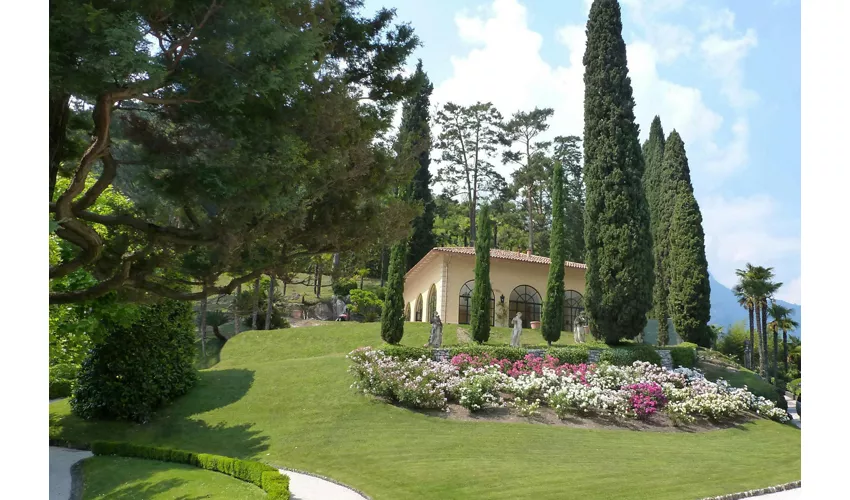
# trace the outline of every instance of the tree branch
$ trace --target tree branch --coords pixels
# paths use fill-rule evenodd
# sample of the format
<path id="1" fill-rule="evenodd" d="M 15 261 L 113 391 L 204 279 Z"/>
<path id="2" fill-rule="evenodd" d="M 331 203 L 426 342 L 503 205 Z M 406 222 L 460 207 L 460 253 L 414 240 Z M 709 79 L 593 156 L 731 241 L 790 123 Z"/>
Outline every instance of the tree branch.
<path id="1" fill-rule="evenodd" d="M 196 300 L 213 295 L 228 295 L 232 293 L 238 285 L 248 282 L 255 279 L 265 273 L 265 270 L 259 270 L 237 278 L 233 278 L 227 285 L 218 287 L 208 287 L 204 290 L 196 292 L 186 292 L 174 290 L 162 284 L 143 280 L 132 283 L 133 288 L 148 291 L 160 296 L 177 300 Z"/>
<path id="2" fill-rule="evenodd" d="M 117 164 L 108 149 L 101 158 L 103 166 L 103 171 L 100 177 L 95 183 L 78 201 L 73 204 L 72 210 L 76 212 L 87 209 L 97 201 L 97 199 L 103 192 L 107 188 L 111 185 L 115 178 L 117 173 Z"/>

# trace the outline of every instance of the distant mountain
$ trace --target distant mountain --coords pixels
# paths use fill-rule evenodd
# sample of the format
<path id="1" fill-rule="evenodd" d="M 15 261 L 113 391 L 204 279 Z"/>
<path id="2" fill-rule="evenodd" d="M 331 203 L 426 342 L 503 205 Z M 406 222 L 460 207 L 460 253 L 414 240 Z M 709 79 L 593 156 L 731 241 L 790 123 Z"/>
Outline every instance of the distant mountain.
<path id="1" fill-rule="evenodd" d="M 710 276 L 711 297 L 711 318 L 710 323 L 719 325 L 726 329 L 735 322 L 743 320 L 748 323 L 748 316 L 747 312 L 743 307 L 739 306 L 732 290 L 723 285 Z M 801 339 L 801 328 L 802 324 L 801 319 L 801 306 L 778 300 L 777 302 L 785 307 L 793 309 L 792 316 L 801 326 L 792 334 Z"/>

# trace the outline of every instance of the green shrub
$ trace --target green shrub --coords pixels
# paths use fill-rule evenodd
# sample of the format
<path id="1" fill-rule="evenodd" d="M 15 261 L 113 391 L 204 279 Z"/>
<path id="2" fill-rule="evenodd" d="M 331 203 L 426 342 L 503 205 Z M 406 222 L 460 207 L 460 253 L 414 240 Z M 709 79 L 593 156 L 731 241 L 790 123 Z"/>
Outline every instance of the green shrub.
<path id="1" fill-rule="evenodd" d="M 589 350 L 586 346 L 576 346 L 574 347 L 561 347 L 551 348 L 546 351 L 547 354 L 558 359 L 560 364 L 568 363 L 569 364 L 580 364 L 588 362 Z"/>
<path id="2" fill-rule="evenodd" d="M 424 356 L 429 359 L 432 357 L 433 353 L 432 349 L 428 347 L 404 346 L 387 344 L 379 348 L 385 355 L 402 360 L 418 359 Z"/>
<path id="3" fill-rule="evenodd" d="M 353 278 L 340 278 L 340 279 L 332 283 L 332 290 L 334 294 L 339 297 L 344 297 L 349 295 L 351 291 L 358 288 L 357 281 Z"/>
<path id="4" fill-rule="evenodd" d="M 163 448 L 151 447 L 119 442 L 96 441 L 91 444 L 91 452 L 96 455 L 107 455 L 154 460 L 186 464 L 212 471 L 223 473 L 240 480 L 252 483 L 267 492 L 267 498 L 278 500 L 286 500 L 290 499 L 289 484 L 289 477 L 280 473 L 276 468 L 259 462 L 243 460 L 216 455 Z"/>
<path id="5" fill-rule="evenodd" d="M 639 344 L 634 346 L 624 347 L 619 347 L 601 350 L 599 361 L 601 363 L 606 363 L 619 366 L 628 366 L 637 361 L 649 362 L 657 365 L 661 365 L 661 358 L 655 348 L 648 345 Z"/>
<path id="6" fill-rule="evenodd" d="M 692 368 L 696 365 L 697 359 L 697 344 L 686 342 L 669 348 L 674 367 L 681 367 Z"/>
<path id="7" fill-rule="evenodd" d="M 57 379 L 51 378 L 49 384 L 49 399 L 65 398 L 70 396 L 72 391 L 72 381 L 65 379 Z"/>
<path id="8" fill-rule="evenodd" d="M 621 348 L 613 348 L 611 349 L 602 350 L 599 357 L 599 363 L 605 363 L 620 366 L 627 366 L 633 363 L 632 355 L 629 349 Z"/>
<path id="9" fill-rule="evenodd" d="M 347 309 L 355 314 L 362 315 L 367 323 L 373 321 L 380 317 L 384 303 L 373 293 L 368 291 L 357 289 L 353 289 L 350 294 L 350 303 Z"/>
<path id="10" fill-rule="evenodd" d="M 515 361 L 523 359 L 528 353 L 527 349 L 519 347 L 513 347 L 504 345 L 468 344 L 449 348 L 449 353 L 450 357 L 463 353 L 473 356 L 481 356 L 486 354 L 499 359 L 507 359 L 511 361 Z"/>
<path id="11" fill-rule="evenodd" d="M 49 367 L 49 374 L 51 379 L 56 379 L 73 380 L 77 377 L 79 370 L 79 365 L 71 364 L 58 364 Z"/>
<path id="12" fill-rule="evenodd" d="M 155 304 L 142 306 L 138 319 L 127 325 L 109 324 L 104 341 L 93 348 L 81 368 L 71 399 L 71 410 L 83 419 L 106 419 L 146 421 L 155 410 L 187 392 L 196 382 L 198 378 L 194 365 L 194 322 L 190 303 L 171 300 L 164 300 Z"/>
<path id="13" fill-rule="evenodd" d="M 797 399 L 799 399 L 800 392 L 801 388 L 801 378 L 797 378 L 788 382 L 786 389 L 793 394 L 794 394 Z"/>

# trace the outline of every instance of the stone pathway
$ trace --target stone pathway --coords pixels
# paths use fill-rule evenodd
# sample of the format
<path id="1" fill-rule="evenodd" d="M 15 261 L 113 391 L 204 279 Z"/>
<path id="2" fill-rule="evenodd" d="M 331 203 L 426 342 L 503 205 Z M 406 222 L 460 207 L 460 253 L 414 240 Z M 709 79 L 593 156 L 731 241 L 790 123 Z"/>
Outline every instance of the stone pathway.
<path id="1" fill-rule="evenodd" d="M 291 500 L 325 500 L 329 499 L 342 500 L 367 500 L 367 497 L 339 484 L 314 476 L 284 469 L 279 470 L 290 477 Z M 72 485 L 71 467 L 79 461 L 92 456 L 91 452 L 51 446 L 49 452 L 49 500 L 67 500 L 71 497 Z"/>
<path id="2" fill-rule="evenodd" d="M 801 428 L 801 417 L 796 411 L 796 401 L 792 398 L 786 395 L 784 396 L 788 406 L 788 413 L 792 418 L 792 422 L 796 427 Z"/>
<path id="3" fill-rule="evenodd" d="M 325 499 L 344 500 L 368 500 L 366 497 L 346 487 L 330 481 L 314 476 L 281 468 L 280 471 L 290 477 L 290 484 L 291 500 L 321 500 Z"/>
<path id="4" fill-rule="evenodd" d="M 71 468 L 76 462 L 92 456 L 91 452 L 50 446 L 49 455 L 49 500 L 69 500 L 71 495 L 72 485 Z"/>

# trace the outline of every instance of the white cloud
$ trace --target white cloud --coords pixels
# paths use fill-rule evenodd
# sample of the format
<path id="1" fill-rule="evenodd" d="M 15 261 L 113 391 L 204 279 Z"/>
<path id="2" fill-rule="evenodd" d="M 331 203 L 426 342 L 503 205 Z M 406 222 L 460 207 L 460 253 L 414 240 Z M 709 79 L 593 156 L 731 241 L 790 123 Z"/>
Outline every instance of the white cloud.
<path id="1" fill-rule="evenodd" d="M 796 236 L 779 236 L 771 222 L 777 220 L 778 203 L 769 195 L 757 195 L 728 198 L 722 195 L 711 195 L 700 206 L 703 216 L 703 225 L 706 236 L 706 255 L 715 279 L 727 287 L 731 287 L 736 283 L 735 270 L 743 267 L 748 263 L 773 267 L 779 272 L 783 259 L 800 253 L 800 238 Z"/>
<path id="2" fill-rule="evenodd" d="M 780 259 L 799 253 L 799 237 L 778 236 L 775 229 L 763 223 L 776 215 L 777 203 L 764 194 L 734 199 L 714 194 L 724 181 L 747 165 L 750 130 L 747 111 L 758 95 L 745 87 L 742 68 L 748 53 L 758 43 L 754 30 L 735 35 L 735 16 L 727 9 L 710 10 L 678 0 L 623 0 L 628 63 L 636 103 L 635 114 L 645 140 L 653 117 L 660 114 L 666 133 L 676 129 L 685 141 L 691 170 L 705 220 L 706 252 L 713 275 L 726 286 L 735 284 L 734 270 L 750 261 L 779 268 Z M 528 27 L 526 7 L 516 0 L 494 0 L 485 11 L 458 14 L 454 20 L 462 40 L 471 47 L 452 56 L 452 76 L 436 83 L 432 103 L 441 105 L 449 101 L 464 104 L 490 100 L 506 117 L 517 110 L 551 106 L 556 112 L 550 123 L 549 136 L 583 134 L 583 56 L 586 40 L 584 24 L 563 26 L 555 36 L 569 56 L 564 66 L 552 65 L 540 56 L 544 37 Z M 700 80 L 701 88 L 716 87 L 731 105 L 732 113 L 727 118 L 707 103 L 702 89 L 676 82 L 662 74 L 661 69 L 676 64 L 692 72 L 700 67 L 699 61 L 713 76 Z M 659 20 L 661 16 L 687 7 L 700 11 L 692 28 Z M 508 178 L 512 167 L 502 166 L 498 170 Z M 588 12 L 591 2 L 584 0 L 583 6 Z M 690 49 L 698 37 L 697 51 Z M 789 286 L 788 296 L 795 294 Z"/>
<path id="3" fill-rule="evenodd" d="M 793 304 L 801 305 L 801 277 L 797 277 L 783 284 L 781 288 L 777 294 L 777 298 Z"/>

